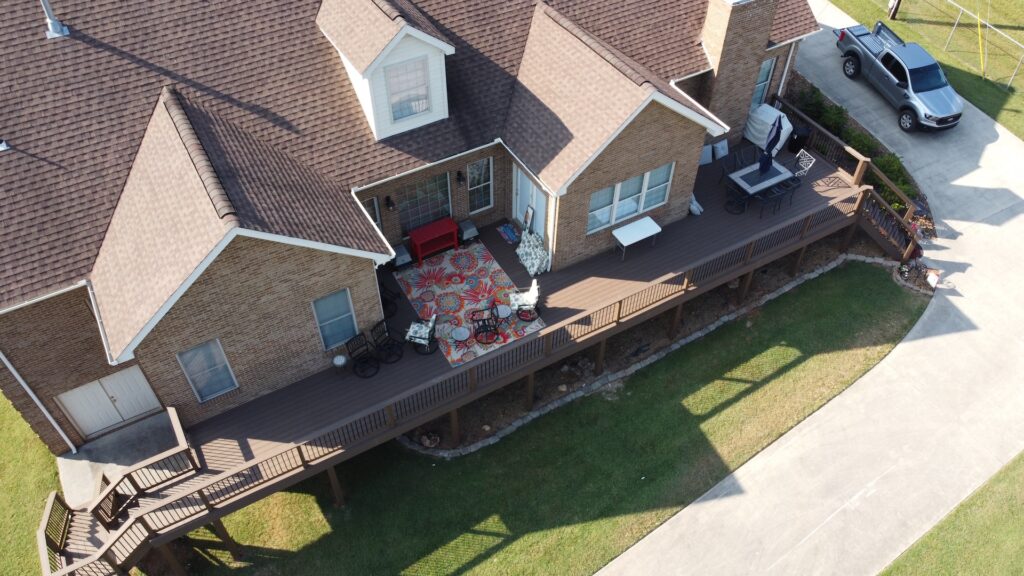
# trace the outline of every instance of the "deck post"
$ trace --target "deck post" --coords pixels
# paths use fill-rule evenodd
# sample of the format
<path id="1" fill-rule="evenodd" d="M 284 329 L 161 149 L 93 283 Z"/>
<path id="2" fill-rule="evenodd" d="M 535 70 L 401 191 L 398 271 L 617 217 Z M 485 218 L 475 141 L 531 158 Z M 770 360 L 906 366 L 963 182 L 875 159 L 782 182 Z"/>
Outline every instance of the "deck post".
<path id="1" fill-rule="evenodd" d="M 231 555 L 233 559 L 238 560 L 243 556 L 242 550 L 240 546 L 229 534 L 221 519 L 218 518 L 213 520 L 210 524 L 211 529 L 222 542 Z"/>
<path id="2" fill-rule="evenodd" d="M 853 183 L 856 187 L 862 184 L 868 167 L 871 161 L 867 158 L 861 157 L 858 161 L 857 166 L 853 175 Z"/>
<path id="3" fill-rule="evenodd" d="M 607 338 L 603 338 L 598 345 L 597 358 L 595 364 L 595 374 L 599 375 L 605 372 L 605 360 L 607 345 Z"/>
<path id="4" fill-rule="evenodd" d="M 166 567 L 176 576 L 188 576 L 186 571 L 178 559 L 170 548 L 168 544 L 162 544 L 156 547 L 156 548 L 163 560 Z"/>
<path id="5" fill-rule="evenodd" d="M 339 480 L 334 466 L 332 465 L 327 468 L 326 472 L 331 488 L 334 501 L 334 505 L 337 509 L 343 507 L 345 503 L 344 493 Z"/>
<path id="6" fill-rule="evenodd" d="M 678 334 L 682 318 L 683 303 L 682 302 L 676 306 L 673 313 L 673 318 L 670 326 L 668 335 L 670 339 L 674 339 Z"/>
<path id="7" fill-rule="evenodd" d="M 530 412 L 533 408 L 534 402 L 535 380 L 535 372 L 530 372 L 527 376 L 524 402 L 525 410 Z"/>
<path id="8" fill-rule="evenodd" d="M 454 444 L 458 444 L 461 438 L 458 412 L 457 408 L 449 412 L 449 420 L 451 436 L 452 436 Z"/>
<path id="9" fill-rule="evenodd" d="M 796 258 L 793 263 L 789 271 L 790 275 L 795 277 L 798 274 L 802 261 L 807 249 L 807 245 L 804 245 L 799 251 Z"/>
<path id="10" fill-rule="evenodd" d="M 861 191 L 854 209 L 854 220 L 850 225 L 843 241 L 840 251 L 846 253 L 848 250 L 854 235 L 863 217 L 864 203 L 869 193 L 869 188 L 864 188 Z"/>
<path id="11" fill-rule="evenodd" d="M 752 283 L 754 272 L 757 270 L 752 270 L 743 276 L 741 283 L 739 295 L 739 303 L 743 302 L 747 296 Z"/>

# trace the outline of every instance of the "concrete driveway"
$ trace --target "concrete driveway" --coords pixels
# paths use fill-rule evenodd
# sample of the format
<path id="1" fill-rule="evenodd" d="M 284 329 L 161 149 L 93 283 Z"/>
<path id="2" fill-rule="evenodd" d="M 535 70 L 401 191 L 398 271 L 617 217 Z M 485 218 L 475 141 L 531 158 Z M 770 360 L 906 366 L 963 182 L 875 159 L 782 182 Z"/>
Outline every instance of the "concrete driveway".
<path id="1" fill-rule="evenodd" d="M 930 265 L 944 270 L 944 284 L 917 325 L 883 362 L 843 393 L 604 568 L 600 574 L 876 574 L 1024 448 L 1024 269 L 1020 249 L 1024 235 L 1024 143 L 969 104 L 960 127 L 946 133 L 905 135 L 898 129 L 895 113 L 868 85 L 843 78 L 830 28 L 804 42 L 796 68 L 851 112 L 853 117 L 899 154 L 926 192 L 938 221 L 940 239 L 925 246 Z M 851 19 L 825 2 L 811 1 L 824 27 L 847 25 Z"/>

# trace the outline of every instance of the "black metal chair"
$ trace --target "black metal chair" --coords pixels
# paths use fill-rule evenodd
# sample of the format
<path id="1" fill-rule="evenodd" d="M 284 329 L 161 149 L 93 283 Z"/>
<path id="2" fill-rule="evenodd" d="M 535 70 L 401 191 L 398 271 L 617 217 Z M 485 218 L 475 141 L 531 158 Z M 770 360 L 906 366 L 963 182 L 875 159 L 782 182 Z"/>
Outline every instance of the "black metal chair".
<path id="1" fill-rule="evenodd" d="M 511 306 L 498 303 L 497 299 L 493 299 L 490 310 L 498 328 L 507 327 L 509 326 L 513 313 Z"/>
<path id="2" fill-rule="evenodd" d="M 371 330 L 371 337 L 378 359 L 382 362 L 389 364 L 399 361 L 403 355 L 403 343 L 391 336 L 386 321 L 382 320 L 373 326 Z"/>
<path id="3" fill-rule="evenodd" d="M 391 318 L 397 313 L 398 301 L 401 299 L 402 295 L 394 291 L 384 284 L 380 282 L 379 286 L 383 311 L 386 318 Z"/>
<path id="4" fill-rule="evenodd" d="M 474 338 L 477 343 L 485 345 L 493 344 L 498 338 L 499 334 L 498 323 L 496 319 L 489 308 L 487 309 L 477 310 L 470 313 L 470 321 L 472 321 L 474 326 Z"/>
<path id="5" fill-rule="evenodd" d="M 345 344 L 350 359 L 353 363 L 353 372 L 358 376 L 364 378 L 369 378 L 375 375 L 379 371 L 380 365 L 364 334 L 359 333 L 348 340 Z"/>
<path id="6" fill-rule="evenodd" d="M 772 214 L 777 213 L 781 207 L 782 201 L 787 192 L 777 187 L 772 187 L 753 195 L 753 198 L 761 202 L 761 208 L 759 218 L 763 218 L 765 208 L 771 207 Z"/>
<path id="7" fill-rule="evenodd" d="M 736 215 L 741 214 L 745 212 L 750 199 L 750 195 L 741 189 L 729 178 L 726 185 L 726 193 L 727 199 L 725 205 L 726 212 Z"/>

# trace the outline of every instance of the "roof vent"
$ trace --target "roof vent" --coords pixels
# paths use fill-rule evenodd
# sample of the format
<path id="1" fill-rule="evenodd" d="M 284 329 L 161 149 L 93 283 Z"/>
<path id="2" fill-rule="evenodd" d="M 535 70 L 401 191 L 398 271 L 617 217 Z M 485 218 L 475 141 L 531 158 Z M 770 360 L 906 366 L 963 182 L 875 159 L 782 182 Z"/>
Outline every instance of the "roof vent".
<path id="1" fill-rule="evenodd" d="M 46 39 L 52 39 L 65 37 L 69 35 L 68 27 L 61 22 L 54 14 L 48 0 L 40 0 L 43 9 L 46 17 L 47 24 Z"/>
<path id="2" fill-rule="evenodd" d="M 0 139 L 0 152 L 6 151 L 10 149 L 10 145 L 5 141 L 7 140 Z"/>

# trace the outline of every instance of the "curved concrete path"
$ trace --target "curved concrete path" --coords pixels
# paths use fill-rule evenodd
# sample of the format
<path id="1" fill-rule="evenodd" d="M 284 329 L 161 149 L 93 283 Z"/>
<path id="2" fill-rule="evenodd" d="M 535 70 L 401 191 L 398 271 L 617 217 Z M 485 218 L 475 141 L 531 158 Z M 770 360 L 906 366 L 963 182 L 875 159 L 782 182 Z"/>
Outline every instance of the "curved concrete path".
<path id="1" fill-rule="evenodd" d="M 812 1 L 825 31 L 807 40 L 800 50 L 797 69 L 850 111 L 851 115 L 899 154 L 926 192 L 939 223 L 939 239 L 925 247 L 931 266 L 943 269 L 946 286 L 939 291 L 918 324 L 887 358 L 847 390 L 604 568 L 603 575 L 702 574 L 876 574 L 1024 448 L 1024 270 L 1020 248 L 1024 242 L 1024 143 L 969 104 L 960 127 L 946 133 L 905 135 L 898 130 L 894 111 L 867 85 L 843 78 L 830 27 L 846 25 L 852 19 L 825 2 Z"/>

